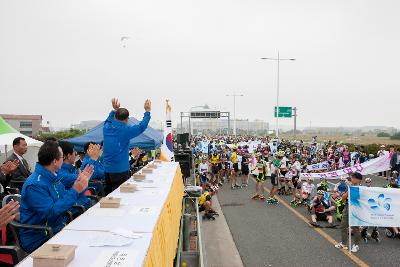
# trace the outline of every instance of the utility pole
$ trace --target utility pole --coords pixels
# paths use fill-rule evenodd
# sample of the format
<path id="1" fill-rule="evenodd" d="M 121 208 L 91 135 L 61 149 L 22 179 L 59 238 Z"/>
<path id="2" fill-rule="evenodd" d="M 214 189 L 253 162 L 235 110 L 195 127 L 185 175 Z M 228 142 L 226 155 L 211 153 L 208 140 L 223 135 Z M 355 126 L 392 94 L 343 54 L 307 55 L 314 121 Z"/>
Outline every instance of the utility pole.
<path id="1" fill-rule="evenodd" d="M 280 65 L 280 61 L 287 60 L 291 61 L 295 61 L 297 59 L 293 58 L 280 58 L 280 55 L 278 50 L 277 58 L 267 58 L 265 57 L 260 59 L 265 60 L 272 60 L 277 61 L 277 97 L 276 102 L 277 108 L 276 106 L 277 111 L 276 118 L 276 137 L 279 138 L 279 95 L 280 91 L 279 87 L 280 77 L 279 79 Z"/>
<path id="2" fill-rule="evenodd" d="M 294 125 L 294 133 L 293 131 L 294 141 L 296 138 L 296 134 L 297 128 L 296 130 L 297 126 L 297 107 L 294 107 L 293 109 Z"/>

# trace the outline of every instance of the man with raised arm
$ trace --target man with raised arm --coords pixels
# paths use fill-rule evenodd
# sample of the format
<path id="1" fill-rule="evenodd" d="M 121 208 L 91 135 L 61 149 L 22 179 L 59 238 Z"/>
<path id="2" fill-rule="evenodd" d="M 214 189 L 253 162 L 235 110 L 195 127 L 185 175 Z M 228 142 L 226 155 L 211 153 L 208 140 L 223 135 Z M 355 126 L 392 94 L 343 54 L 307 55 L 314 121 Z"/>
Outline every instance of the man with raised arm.
<path id="1" fill-rule="evenodd" d="M 130 177 L 129 169 L 129 143 L 131 139 L 143 133 L 146 129 L 149 123 L 150 119 L 151 104 L 150 100 L 146 100 L 144 106 L 145 112 L 142 121 L 137 125 L 128 125 L 129 115 L 129 111 L 125 108 L 121 108 L 118 100 L 114 98 L 112 101 L 112 106 L 114 110 L 110 112 L 110 113 L 104 124 L 103 130 L 104 140 L 104 153 L 103 162 L 105 170 L 106 187 L 105 190 L 107 194 L 116 189 Z"/>

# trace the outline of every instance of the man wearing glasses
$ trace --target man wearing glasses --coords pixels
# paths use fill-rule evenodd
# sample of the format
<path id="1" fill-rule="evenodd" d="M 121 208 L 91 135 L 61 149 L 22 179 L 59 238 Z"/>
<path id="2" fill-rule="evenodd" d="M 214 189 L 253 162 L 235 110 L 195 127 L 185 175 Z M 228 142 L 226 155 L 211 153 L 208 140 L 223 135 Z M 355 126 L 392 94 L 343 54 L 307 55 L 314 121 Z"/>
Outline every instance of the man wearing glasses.
<path id="1" fill-rule="evenodd" d="M 52 228 L 55 233 L 59 232 L 66 224 L 67 220 L 63 215 L 76 204 L 81 193 L 85 191 L 88 185 L 89 179 L 93 173 L 93 166 L 87 166 L 84 171 L 79 174 L 68 191 L 62 182 L 62 178 L 58 173 L 64 161 L 64 157 L 63 152 L 58 143 L 53 141 L 46 141 L 41 147 L 38 153 L 38 162 L 33 173 L 28 178 L 25 182 L 22 189 L 21 197 L 20 220 L 22 224 L 48 226 Z M 27 229 L 21 229 L 19 235 L 22 248 L 28 253 L 32 252 L 45 242 L 47 235 L 46 231 L 35 231 Z"/>

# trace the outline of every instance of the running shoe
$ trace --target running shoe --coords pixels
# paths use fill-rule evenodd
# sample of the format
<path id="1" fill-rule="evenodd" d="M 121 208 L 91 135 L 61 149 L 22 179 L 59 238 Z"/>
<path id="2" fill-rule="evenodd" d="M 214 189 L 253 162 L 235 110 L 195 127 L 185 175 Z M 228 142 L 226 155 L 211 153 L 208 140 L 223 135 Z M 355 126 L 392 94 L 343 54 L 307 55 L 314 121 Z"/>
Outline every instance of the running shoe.
<path id="1" fill-rule="evenodd" d="M 252 198 L 254 200 L 259 199 L 260 195 L 259 194 L 255 194 Z"/>
<path id="2" fill-rule="evenodd" d="M 276 198 L 270 197 L 267 199 L 267 203 L 272 204 L 277 204 L 278 202 L 278 200 Z"/>
<path id="3" fill-rule="evenodd" d="M 371 235 L 371 238 L 377 242 L 379 243 L 380 242 L 379 233 L 378 231 L 374 230 Z"/>
<path id="4" fill-rule="evenodd" d="M 353 245 L 351 249 L 352 254 L 353 253 L 357 253 L 359 250 L 359 246 L 357 245 Z"/>
<path id="5" fill-rule="evenodd" d="M 335 247 L 339 249 L 343 249 L 346 250 L 349 248 L 341 242 L 335 245 Z"/>

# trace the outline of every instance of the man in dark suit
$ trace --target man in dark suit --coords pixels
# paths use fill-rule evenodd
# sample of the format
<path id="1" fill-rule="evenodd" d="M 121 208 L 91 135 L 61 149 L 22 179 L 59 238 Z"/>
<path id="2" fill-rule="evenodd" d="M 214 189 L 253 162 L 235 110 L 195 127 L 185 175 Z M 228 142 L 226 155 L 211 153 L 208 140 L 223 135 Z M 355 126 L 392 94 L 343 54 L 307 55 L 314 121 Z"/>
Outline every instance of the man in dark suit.
<path id="1" fill-rule="evenodd" d="M 19 165 L 19 161 L 17 160 L 13 161 L 8 161 L 1 165 L 0 168 L 0 183 L 4 190 L 10 179 L 10 175 L 17 169 Z"/>
<path id="2" fill-rule="evenodd" d="M 391 158 L 390 164 L 391 166 L 391 170 L 392 172 L 395 171 L 399 172 L 400 170 L 400 148 L 397 148 L 397 152 L 393 152 L 393 154 Z"/>
<path id="3" fill-rule="evenodd" d="M 18 169 L 11 173 L 11 180 L 18 181 L 22 182 L 26 180 L 26 178 L 30 176 L 31 174 L 30 168 L 27 162 L 23 157 L 24 153 L 25 155 L 27 151 L 27 144 L 24 138 L 20 137 L 18 137 L 14 139 L 13 143 L 13 147 L 14 153 L 6 159 L 8 160 L 6 161 L 13 161 L 18 160 L 19 164 Z"/>

